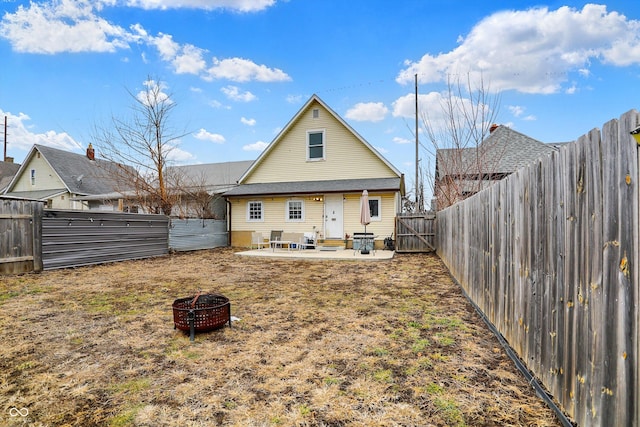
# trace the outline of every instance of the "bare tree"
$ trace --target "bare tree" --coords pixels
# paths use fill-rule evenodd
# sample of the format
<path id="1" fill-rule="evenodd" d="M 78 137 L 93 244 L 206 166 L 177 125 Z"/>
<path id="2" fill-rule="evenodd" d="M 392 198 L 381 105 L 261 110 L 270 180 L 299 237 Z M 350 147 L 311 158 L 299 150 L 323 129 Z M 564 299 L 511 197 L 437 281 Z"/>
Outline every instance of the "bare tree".
<path id="1" fill-rule="evenodd" d="M 423 111 L 420 116 L 424 135 L 429 141 L 425 144 L 421 142 L 421 146 L 436 159 L 435 176 L 426 181 L 432 183 L 437 209 L 443 209 L 481 190 L 497 177 L 492 174 L 501 154 L 491 146 L 483 143 L 491 132 L 491 127 L 495 122 L 499 110 L 500 98 L 499 93 L 492 93 L 480 74 L 478 82 L 473 83 L 470 73 L 466 75 L 466 80 L 447 78 L 447 86 L 440 104 L 440 110 L 431 114 L 427 111 Z"/>
<path id="2" fill-rule="evenodd" d="M 126 90 L 133 100 L 131 116 L 126 118 L 112 117 L 110 126 L 96 127 L 93 139 L 100 156 L 118 165 L 117 170 L 113 172 L 122 188 L 121 192 L 130 191 L 147 211 L 170 215 L 174 206 L 180 195 L 179 178 L 167 172 L 171 152 L 184 133 L 178 134 L 170 125 L 171 115 L 177 104 L 172 100 L 171 95 L 164 92 L 165 86 L 160 82 L 149 77 L 145 83 L 145 89 L 137 93 Z"/>

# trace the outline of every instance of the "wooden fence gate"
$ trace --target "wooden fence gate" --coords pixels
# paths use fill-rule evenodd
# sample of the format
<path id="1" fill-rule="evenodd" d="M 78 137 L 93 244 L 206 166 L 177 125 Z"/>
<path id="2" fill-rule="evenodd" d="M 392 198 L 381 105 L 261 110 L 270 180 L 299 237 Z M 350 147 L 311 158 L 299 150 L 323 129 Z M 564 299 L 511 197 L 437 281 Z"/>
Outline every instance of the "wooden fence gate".
<path id="1" fill-rule="evenodd" d="M 41 219 L 43 208 L 43 204 L 39 202 L 13 199 L 3 197 L 0 201 L 0 274 L 18 274 L 33 271 L 42 271 L 41 244 Z"/>
<path id="2" fill-rule="evenodd" d="M 395 235 L 396 233 L 395 251 L 401 253 L 414 253 L 431 252 L 435 251 L 435 214 L 431 213 L 420 213 L 416 214 L 398 214 L 396 218 Z"/>

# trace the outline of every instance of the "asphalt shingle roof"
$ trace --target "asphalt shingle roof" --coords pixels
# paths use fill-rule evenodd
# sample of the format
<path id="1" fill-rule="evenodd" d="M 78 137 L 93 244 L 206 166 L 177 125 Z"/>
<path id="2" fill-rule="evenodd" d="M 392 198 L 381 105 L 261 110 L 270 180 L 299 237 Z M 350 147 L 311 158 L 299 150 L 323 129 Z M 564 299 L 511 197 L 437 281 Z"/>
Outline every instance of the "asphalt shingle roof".
<path id="1" fill-rule="evenodd" d="M 110 171 L 114 170 L 117 166 L 116 164 L 102 159 L 90 160 L 84 155 L 69 152 L 42 145 L 36 145 L 37 150 L 42 154 L 59 176 L 68 188 L 71 193 L 81 194 L 85 195 L 109 193 L 121 188 L 124 184 L 118 182 Z"/>
<path id="2" fill-rule="evenodd" d="M 330 193 L 359 192 L 366 190 L 370 192 L 375 191 L 399 191 L 401 184 L 401 178 L 382 178 L 360 179 L 316 181 L 287 182 L 267 183 L 243 184 L 224 193 L 225 196 L 254 196 L 265 195 Z"/>
<path id="3" fill-rule="evenodd" d="M 441 149 L 437 151 L 437 160 L 439 175 L 452 175 L 485 173 L 498 174 L 509 174 L 544 156 L 557 150 L 556 146 L 544 143 L 529 137 L 506 126 L 499 126 L 477 148 L 453 149 Z"/>
<path id="4" fill-rule="evenodd" d="M 223 192 L 235 186 L 240 178 L 255 161 L 251 160 L 249 161 L 240 161 L 179 166 L 174 166 L 169 168 L 182 177 L 186 180 L 187 187 L 191 185 L 204 187 L 208 191 L 215 193 Z"/>

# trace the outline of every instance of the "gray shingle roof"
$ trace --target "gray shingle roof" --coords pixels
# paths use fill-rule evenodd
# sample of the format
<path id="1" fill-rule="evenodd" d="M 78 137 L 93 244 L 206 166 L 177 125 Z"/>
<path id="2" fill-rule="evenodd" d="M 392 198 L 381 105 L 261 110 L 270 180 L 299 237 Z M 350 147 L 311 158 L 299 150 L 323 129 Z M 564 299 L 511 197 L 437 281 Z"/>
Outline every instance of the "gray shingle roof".
<path id="1" fill-rule="evenodd" d="M 240 178 L 253 163 L 253 159 L 248 161 L 241 161 L 201 164 L 197 165 L 174 166 L 169 169 L 183 178 L 186 186 L 195 186 L 204 187 L 207 191 L 215 193 L 223 192 L 235 186 Z"/>
<path id="2" fill-rule="evenodd" d="M 440 178 L 444 175 L 476 174 L 480 172 L 486 174 L 509 174 L 536 160 L 557 150 L 556 146 L 544 143 L 529 137 L 506 126 L 499 126 L 476 148 L 466 148 L 461 150 L 453 149 L 441 149 L 437 151 L 436 161 Z"/>
<path id="3" fill-rule="evenodd" d="M 20 168 L 20 164 L 13 163 L 9 162 L 0 161 L 0 193 L 8 186 L 19 169 Z"/>
<path id="4" fill-rule="evenodd" d="M 69 152 L 42 145 L 35 145 L 35 148 L 41 153 L 63 181 L 71 193 L 87 195 L 108 193 L 120 188 L 124 185 L 118 182 L 110 171 L 117 167 L 114 163 L 102 159 L 90 160 L 84 155 Z"/>
<path id="5" fill-rule="evenodd" d="M 331 193 L 360 192 L 366 189 L 368 192 L 379 191 L 400 191 L 401 182 L 401 178 L 373 178 L 371 179 L 358 179 L 291 182 L 244 184 L 234 188 L 223 194 L 226 196 L 256 196 L 273 195 L 296 194 L 314 194 Z"/>

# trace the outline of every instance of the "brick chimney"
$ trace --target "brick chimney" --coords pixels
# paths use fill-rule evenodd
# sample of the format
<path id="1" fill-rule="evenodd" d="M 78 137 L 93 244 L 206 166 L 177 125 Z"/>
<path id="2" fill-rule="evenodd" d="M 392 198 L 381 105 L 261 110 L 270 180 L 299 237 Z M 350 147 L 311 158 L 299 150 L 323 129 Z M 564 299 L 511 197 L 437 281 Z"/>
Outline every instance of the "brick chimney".
<path id="1" fill-rule="evenodd" d="M 493 133 L 500 125 L 494 123 L 494 124 L 491 125 L 489 131 L 490 129 L 490 133 Z"/>
<path id="2" fill-rule="evenodd" d="M 95 153 L 94 148 L 93 148 L 91 143 L 90 143 L 86 151 L 86 155 L 88 159 L 93 161 L 95 158 Z"/>

